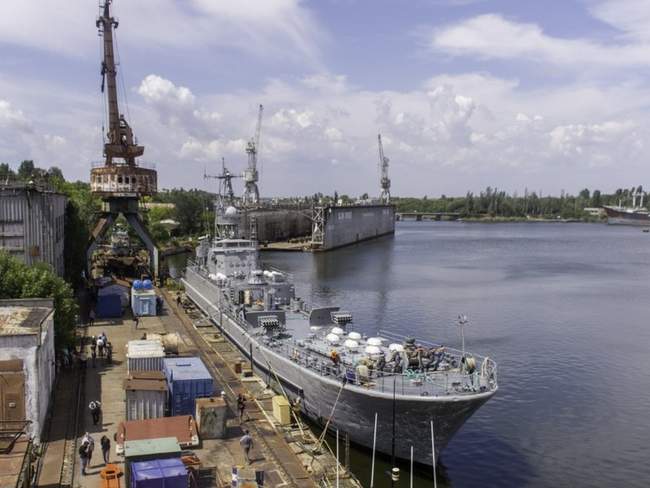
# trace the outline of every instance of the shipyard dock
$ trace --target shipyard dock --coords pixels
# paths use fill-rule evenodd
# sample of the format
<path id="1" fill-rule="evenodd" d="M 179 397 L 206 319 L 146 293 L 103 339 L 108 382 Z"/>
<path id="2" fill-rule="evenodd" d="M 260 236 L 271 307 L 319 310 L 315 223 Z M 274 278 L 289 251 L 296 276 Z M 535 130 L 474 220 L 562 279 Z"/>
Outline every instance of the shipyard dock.
<path id="1" fill-rule="evenodd" d="M 334 206 L 316 207 L 314 211 L 311 248 L 315 251 L 326 251 L 395 233 L 395 207 L 389 204 L 369 204 L 365 205 Z"/>
<path id="2" fill-rule="evenodd" d="M 113 361 L 109 364 L 103 357 L 96 357 L 95 366 L 89 358 L 85 369 L 71 368 L 63 371 L 59 377 L 45 432 L 42 457 L 39 463 L 37 485 L 43 487 L 63 486 L 88 488 L 101 486 L 101 472 L 104 466 L 98 440 L 105 434 L 111 441 L 110 461 L 124 472 L 124 457 L 116 456 L 114 437 L 125 418 L 125 394 L 123 383 L 127 373 L 126 345 L 130 341 L 140 339 L 148 334 L 176 333 L 178 337 L 178 356 L 199 356 L 212 376 L 217 390 L 222 390 L 228 409 L 226 433 L 223 438 L 201 440 L 199 445 L 190 449 L 200 463 L 193 486 L 217 487 L 228 486 L 259 487 L 255 480 L 260 472 L 264 473 L 264 486 L 317 487 L 337 486 L 355 488 L 361 486 L 342 464 L 338 463 L 331 447 L 324 444 L 317 450 L 318 439 L 301 421 L 281 425 L 273 411 L 274 392 L 268 389 L 262 380 L 252 374 L 241 356 L 206 318 L 186 301 L 177 302 L 177 294 L 157 289 L 156 293 L 163 299 L 162 312 L 155 316 L 141 317 L 137 329 L 129 311 L 123 318 L 97 319 L 93 325 L 82 328 L 82 336 L 87 338 L 104 332 L 113 345 Z M 94 437 L 96 447 L 85 477 L 81 475 L 78 450 L 82 437 L 87 432 Z M 253 438 L 252 463 L 248 466 L 239 442 L 244 429 L 249 429 Z M 99 423 L 94 426 L 88 407 L 89 401 L 101 400 L 103 410 Z M 243 422 L 235 413 L 237 394 L 244 394 L 248 400 Z M 231 485 L 233 468 L 238 468 L 239 485 Z M 122 486 L 129 486 L 128 480 L 122 479 Z"/>

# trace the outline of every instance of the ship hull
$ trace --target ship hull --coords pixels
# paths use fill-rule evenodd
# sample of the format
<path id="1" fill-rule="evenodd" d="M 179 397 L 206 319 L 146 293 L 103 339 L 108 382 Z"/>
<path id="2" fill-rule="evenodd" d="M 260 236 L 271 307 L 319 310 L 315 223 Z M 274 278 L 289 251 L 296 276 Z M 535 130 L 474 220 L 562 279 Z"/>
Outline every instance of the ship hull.
<path id="1" fill-rule="evenodd" d="M 643 212 L 629 212 L 606 206 L 604 207 L 608 220 L 608 224 L 613 225 L 628 225 L 646 227 L 650 227 L 650 214 Z"/>
<path id="2" fill-rule="evenodd" d="M 387 377 L 381 387 L 371 390 L 355 385 L 343 385 L 340 381 L 324 377 L 299 365 L 258 343 L 234 320 L 217 308 L 219 288 L 189 267 L 183 280 L 188 297 L 205 312 L 247 359 L 252 361 L 255 372 L 277 391 L 285 393 L 291 399 L 300 398 L 302 411 L 310 419 L 322 425 L 334 411 L 330 426 L 348 434 L 352 442 L 372 449 L 375 415 L 378 420 L 376 447 L 379 452 L 390 455 L 392 450 L 393 403 L 395 406 L 396 444 L 396 457 L 409 460 L 411 445 L 416 453 L 414 462 L 432 465 L 431 421 L 434 421 L 436 456 L 440 453 L 468 418 L 496 392 L 492 391 L 467 395 L 449 395 L 442 397 L 403 396 L 397 388 L 395 402 L 393 398 L 393 381 Z"/>

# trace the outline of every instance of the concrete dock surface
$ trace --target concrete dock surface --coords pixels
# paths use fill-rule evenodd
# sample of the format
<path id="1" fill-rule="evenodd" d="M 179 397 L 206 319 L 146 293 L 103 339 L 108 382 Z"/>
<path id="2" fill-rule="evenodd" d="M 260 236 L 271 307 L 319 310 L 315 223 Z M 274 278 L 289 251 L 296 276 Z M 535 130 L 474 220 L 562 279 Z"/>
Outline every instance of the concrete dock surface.
<path id="1" fill-rule="evenodd" d="M 94 325 L 85 329 L 86 337 L 98 336 L 103 331 L 113 345 L 113 362 L 109 365 L 105 357 L 97 357 L 94 364 L 91 358 L 89 346 L 85 346 L 88 358 L 85 375 L 80 375 L 83 382 L 76 439 L 76 444 L 65 442 L 66 429 L 70 429 L 69 419 L 73 412 L 72 404 L 75 400 L 74 372 L 68 370 L 62 373 L 52 409 L 50 432 L 38 481 L 39 487 L 66 486 L 93 488 L 101 486 L 100 472 L 104 466 L 100 444 L 101 437 L 106 435 L 111 443 L 110 462 L 124 469 L 123 458 L 116 456 L 114 435 L 120 422 L 125 420 L 125 395 L 123 381 L 127 374 L 126 347 L 128 341 L 142 338 L 147 333 L 177 333 L 180 338 L 179 355 L 200 355 L 214 378 L 217 388 L 224 390 L 226 400 L 230 409 L 225 439 L 202 440 L 200 448 L 191 449 L 202 462 L 198 486 L 230 486 L 233 465 L 240 467 L 239 480 L 255 480 L 255 471 L 264 471 L 265 486 L 291 486 L 300 487 L 335 486 L 336 459 L 326 447 L 321 448 L 318 455 L 312 455 L 312 449 L 316 444 L 316 437 L 303 425 L 282 427 L 274 420 L 272 412 L 272 399 L 274 395 L 259 378 L 254 376 L 245 378 L 235 373 L 234 364 L 244 360 L 234 348 L 221 337 L 216 328 L 207 324 L 190 306 L 187 311 L 175 303 L 176 294 L 171 295 L 162 289 L 157 291 L 165 298 L 162 314 L 151 317 L 141 317 L 137 329 L 130 314 L 120 319 L 96 319 Z M 82 475 L 77 449 L 85 432 L 93 437 L 95 447 L 86 474 Z M 239 441 L 244 429 L 249 429 L 254 440 L 251 465 L 247 463 Z M 236 415 L 236 396 L 242 392 L 248 399 L 246 413 L 241 423 Z M 362 486 L 339 465 L 340 487 L 357 487 Z M 102 414 L 98 424 L 94 426 L 88 404 L 92 401 L 101 401 Z M 62 466 L 72 473 L 71 455 L 74 446 L 74 476 L 70 484 L 62 483 Z M 126 486 L 126 480 L 122 479 L 122 486 Z"/>

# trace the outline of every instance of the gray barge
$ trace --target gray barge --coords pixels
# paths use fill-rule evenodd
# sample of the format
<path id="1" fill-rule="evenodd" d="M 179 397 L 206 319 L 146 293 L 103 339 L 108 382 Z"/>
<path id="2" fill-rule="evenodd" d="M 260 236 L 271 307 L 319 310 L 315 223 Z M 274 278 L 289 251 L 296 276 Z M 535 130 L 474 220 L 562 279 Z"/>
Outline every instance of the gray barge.
<path id="1" fill-rule="evenodd" d="M 297 297 L 290 276 L 277 270 L 265 269 L 260 266 L 255 241 L 237 238 L 238 211 L 232 207 L 218 213 L 218 238 L 212 242 L 203 241 L 197 250 L 197 261 L 189 264 L 182 280 L 188 297 L 211 319 L 252 364 L 255 372 L 276 390 L 285 394 L 307 417 L 323 425 L 330 418 L 332 427 L 348 433 L 352 442 L 372 449 L 375 415 L 378 421 L 376 449 L 390 455 L 392 443 L 392 412 L 395 405 L 397 431 L 396 456 L 408 460 L 413 445 L 418 463 L 433 464 L 430 422 L 434 422 L 436 456 L 442 450 L 467 419 L 497 391 L 497 367 L 491 359 L 412 340 L 400 340 L 385 333 L 377 337 L 367 337 L 354 331 L 351 313 L 332 307 L 309 307 Z"/>
<path id="2" fill-rule="evenodd" d="M 321 207 L 314 210 L 314 220 L 312 236 L 312 249 L 316 251 L 326 251 L 387 235 L 395 234 L 395 207 L 389 204 L 370 204 L 368 205 L 334 206 Z"/>

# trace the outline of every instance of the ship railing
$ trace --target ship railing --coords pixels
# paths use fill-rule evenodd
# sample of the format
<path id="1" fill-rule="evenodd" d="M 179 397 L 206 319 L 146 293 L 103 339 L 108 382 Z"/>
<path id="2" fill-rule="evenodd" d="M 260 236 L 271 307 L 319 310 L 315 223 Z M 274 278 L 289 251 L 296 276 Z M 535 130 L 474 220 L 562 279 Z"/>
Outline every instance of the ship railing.
<path id="1" fill-rule="evenodd" d="M 485 358 L 486 366 L 478 368 L 472 373 L 465 372 L 457 368 L 445 370 L 433 370 L 421 371 L 408 369 L 401 373 L 395 373 L 384 371 L 370 370 L 367 377 L 360 376 L 357 369 L 352 365 L 340 363 L 336 365 L 325 355 L 318 352 L 307 350 L 294 344 L 278 343 L 270 343 L 269 347 L 301 366 L 316 372 L 321 376 L 339 380 L 346 379 L 347 383 L 386 393 L 392 393 L 394 389 L 397 395 L 408 396 L 435 396 L 471 394 L 495 390 L 497 386 L 496 381 L 496 365 L 491 359 Z"/>

